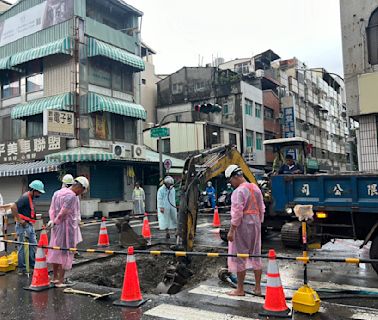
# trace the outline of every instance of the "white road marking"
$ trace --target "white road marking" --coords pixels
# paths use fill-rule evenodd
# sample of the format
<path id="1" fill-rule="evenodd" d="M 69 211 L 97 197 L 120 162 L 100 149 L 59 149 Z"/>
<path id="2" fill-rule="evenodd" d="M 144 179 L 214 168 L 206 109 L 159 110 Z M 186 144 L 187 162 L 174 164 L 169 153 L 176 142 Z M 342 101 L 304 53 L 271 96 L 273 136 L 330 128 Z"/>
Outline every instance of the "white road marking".
<path id="1" fill-rule="evenodd" d="M 215 286 L 201 285 L 189 291 L 189 293 L 210 296 L 218 298 L 222 298 L 227 299 L 241 301 L 256 303 L 263 305 L 264 303 L 264 298 L 250 295 L 244 296 L 230 296 L 226 293 L 233 289 L 230 288 L 218 287 Z M 321 306 L 319 312 L 322 313 L 327 313 L 327 306 L 332 306 L 332 305 L 346 308 L 351 309 L 354 313 L 351 319 L 357 319 L 366 320 L 364 319 L 373 320 L 378 320 L 378 310 L 373 308 L 360 307 L 328 302 L 323 306 L 325 307 Z M 291 302 L 287 301 L 287 305 L 291 310 L 292 306 Z"/>
<path id="2" fill-rule="evenodd" d="M 196 320 L 200 319 L 213 320 L 256 320 L 258 319 L 249 318 L 228 314 L 209 311 L 204 310 L 197 308 L 185 307 L 167 304 L 163 304 L 151 309 L 143 314 L 161 318 L 165 319 L 186 320 Z"/>
<path id="3" fill-rule="evenodd" d="M 199 224 L 198 223 L 197 228 L 201 228 L 210 226 L 213 224 L 209 222 L 206 223 Z"/>

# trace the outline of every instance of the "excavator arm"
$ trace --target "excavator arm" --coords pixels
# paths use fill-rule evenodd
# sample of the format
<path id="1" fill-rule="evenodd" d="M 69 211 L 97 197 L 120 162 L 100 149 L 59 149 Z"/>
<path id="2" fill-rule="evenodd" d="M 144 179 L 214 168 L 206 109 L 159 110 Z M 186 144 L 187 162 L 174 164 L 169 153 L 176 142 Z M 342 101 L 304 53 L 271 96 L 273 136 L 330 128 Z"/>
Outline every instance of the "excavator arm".
<path id="1" fill-rule="evenodd" d="M 191 251 L 193 248 L 197 222 L 199 188 L 205 185 L 207 181 L 224 173 L 227 167 L 232 164 L 238 165 L 242 170 L 246 178 L 249 182 L 257 184 L 256 179 L 241 155 L 234 146 L 221 146 L 209 150 L 193 157 L 188 158 L 185 163 L 182 182 L 181 183 L 181 191 L 179 213 L 179 223 L 178 230 L 180 246 L 185 250 Z"/>

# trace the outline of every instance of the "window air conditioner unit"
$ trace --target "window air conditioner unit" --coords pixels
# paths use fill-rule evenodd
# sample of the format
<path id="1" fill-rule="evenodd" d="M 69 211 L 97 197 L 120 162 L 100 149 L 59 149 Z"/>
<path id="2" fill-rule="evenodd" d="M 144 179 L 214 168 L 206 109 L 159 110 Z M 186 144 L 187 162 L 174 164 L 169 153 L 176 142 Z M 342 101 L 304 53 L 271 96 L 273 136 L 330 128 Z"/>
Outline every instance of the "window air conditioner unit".
<path id="1" fill-rule="evenodd" d="M 145 159 L 145 150 L 146 150 L 144 146 L 140 145 L 133 145 L 133 153 L 132 151 L 133 158 L 138 159 Z"/>
<path id="2" fill-rule="evenodd" d="M 131 146 L 126 144 L 123 144 L 117 143 L 112 145 L 112 151 L 113 155 L 117 158 L 130 158 L 131 156 Z"/>

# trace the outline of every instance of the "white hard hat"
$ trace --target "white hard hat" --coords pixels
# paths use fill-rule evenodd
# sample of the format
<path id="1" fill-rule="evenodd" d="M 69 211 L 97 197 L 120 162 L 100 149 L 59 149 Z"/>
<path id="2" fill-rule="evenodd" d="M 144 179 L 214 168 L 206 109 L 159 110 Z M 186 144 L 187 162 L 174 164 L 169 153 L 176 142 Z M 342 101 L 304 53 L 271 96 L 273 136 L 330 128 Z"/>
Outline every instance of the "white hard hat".
<path id="1" fill-rule="evenodd" d="M 83 188 L 88 189 L 89 185 L 89 182 L 87 178 L 83 176 L 78 176 L 80 177 L 76 177 L 75 180 L 77 182 L 81 184 Z"/>
<path id="2" fill-rule="evenodd" d="M 164 183 L 173 185 L 174 183 L 174 179 L 170 176 L 166 176 L 164 179 Z"/>
<path id="3" fill-rule="evenodd" d="M 238 165 L 232 164 L 233 165 L 229 165 L 225 171 L 225 177 L 228 179 L 232 177 L 234 175 L 243 171 L 241 169 Z"/>
<path id="4" fill-rule="evenodd" d="M 62 183 L 63 183 L 67 185 L 72 185 L 74 183 L 74 179 L 72 175 L 70 174 L 66 174 L 62 179 Z"/>
<path id="5" fill-rule="evenodd" d="M 210 186 L 213 184 L 211 183 L 213 182 L 209 181 L 206 183 Z"/>

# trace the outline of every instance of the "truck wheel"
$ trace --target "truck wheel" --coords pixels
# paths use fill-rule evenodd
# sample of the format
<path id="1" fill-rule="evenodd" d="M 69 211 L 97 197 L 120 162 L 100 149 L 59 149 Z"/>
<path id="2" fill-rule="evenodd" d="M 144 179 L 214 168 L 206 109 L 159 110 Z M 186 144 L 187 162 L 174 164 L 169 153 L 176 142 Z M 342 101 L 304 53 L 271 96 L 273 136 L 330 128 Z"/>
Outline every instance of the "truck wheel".
<path id="1" fill-rule="evenodd" d="M 378 233 L 372 241 L 372 242 L 370 250 L 370 258 L 373 259 L 378 259 Z M 378 263 L 372 263 L 372 266 L 374 270 L 378 273 Z"/>

